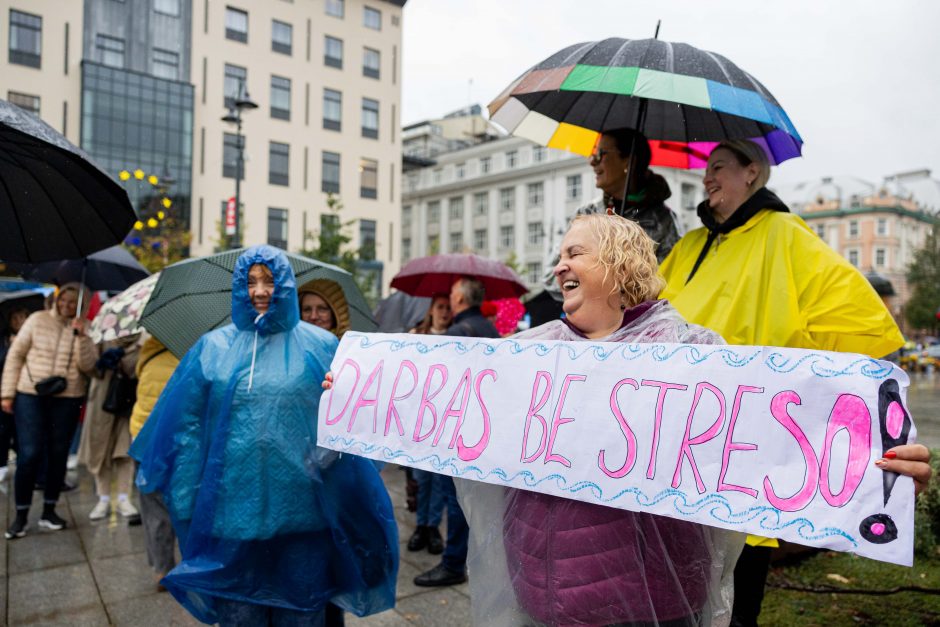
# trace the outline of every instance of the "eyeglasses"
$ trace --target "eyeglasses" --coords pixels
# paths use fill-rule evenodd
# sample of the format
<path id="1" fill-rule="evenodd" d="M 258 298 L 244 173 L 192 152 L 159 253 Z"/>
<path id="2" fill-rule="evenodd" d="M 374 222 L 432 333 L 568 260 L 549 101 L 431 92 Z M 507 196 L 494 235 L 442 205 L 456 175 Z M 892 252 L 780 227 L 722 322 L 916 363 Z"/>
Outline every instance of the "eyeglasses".
<path id="1" fill-rule="evenodd" d="M 596 164 L 600 162 L 608 153 L 609 155 L 611 151 L 599 149 L 590 155 L 589 159 L 591 164 Z"/>

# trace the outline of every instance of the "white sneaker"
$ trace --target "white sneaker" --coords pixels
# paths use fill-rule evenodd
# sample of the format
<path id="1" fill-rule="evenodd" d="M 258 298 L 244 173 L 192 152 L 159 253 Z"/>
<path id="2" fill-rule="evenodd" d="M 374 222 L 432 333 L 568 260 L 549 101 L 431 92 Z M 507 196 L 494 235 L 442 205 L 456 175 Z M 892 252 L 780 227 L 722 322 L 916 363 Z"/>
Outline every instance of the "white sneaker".
<path id="1" fill-rule="evenodd" d="M 75 470 L 78 465 L 78 454 L 70 454 L 67 459 L 67 470 Z"/>
<path id="2" fill-rule="evenodd" d="M 89 518 L 92 520 L 98 520 L 103 519 L 109 516 L 111 510 L 110 507 L 110 501 L 99 500 L 89 514 Z"/>
<path id="3" fill-rule="evenodd" d="M 2 466 L 4 467 L 0 467 L 0 482 L 1 482 L 5 481 L 8 475 L 8 467 L 6 466 Z"/>
<path id="4" fill-rule="evenodd" d="M 123 500 L 119 499 L 117 502 L 116 509 L 119 514 L 124 517 L 130 517 L 138 515 L 139 513 L 136 507 L 128 500 Z"/>

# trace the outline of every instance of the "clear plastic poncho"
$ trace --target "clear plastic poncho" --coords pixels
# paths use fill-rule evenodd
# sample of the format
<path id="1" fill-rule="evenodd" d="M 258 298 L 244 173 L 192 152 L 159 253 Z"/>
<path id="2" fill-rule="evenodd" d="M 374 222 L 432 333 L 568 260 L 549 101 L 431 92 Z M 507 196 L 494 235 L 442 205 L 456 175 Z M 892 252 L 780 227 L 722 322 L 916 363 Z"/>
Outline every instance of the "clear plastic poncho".
<path id="1" fill-rule="evenodd" d="M 455 479 L 459 498 L 470 527 L 469 574 L 474 625 L 493 627 L 590 625 L 643 626 L 727 625 L 730 621 L 733 592 L 733 569 L 746 537 L 742 534 L 646 513 L 639 513 L 469 480 Z M 649 301 L 625 312 L 623 327 L 598 342 L 724 344 L 719 335 L 707 329 L 687 323 L 666 301 Z M 591 341 L 560 319 L 513 336 L 519 339 Z"/>
<path id="2" fill-rule="evenodd" d="M 297 610 L 319 611 L 329 602 L 362 617 L 394 606 L 398 556 L 398 534 L 390 499 L 371 461 L 351 455 L 340 456 L 316 446 L 320 386 L 339 342 L 331 333 L 300 322 L 294 274 L 284 254 L 269 246 L 247 249 L 235 263 L 232 294 L 232 324 L 204 335 L 184 356 L 131 449 L 131 455 L 141 462 L 137 483 L 143 492 L 161 491 L 179 539 L 182 562 L 162 580 L 163 585 L 201 622 L 216 623 L 216 597 Z M 246 279 L 251 265 L 261 263 L 272 271 L 275 286 L 268 312 L 260 317 L 250 303 Z"/>

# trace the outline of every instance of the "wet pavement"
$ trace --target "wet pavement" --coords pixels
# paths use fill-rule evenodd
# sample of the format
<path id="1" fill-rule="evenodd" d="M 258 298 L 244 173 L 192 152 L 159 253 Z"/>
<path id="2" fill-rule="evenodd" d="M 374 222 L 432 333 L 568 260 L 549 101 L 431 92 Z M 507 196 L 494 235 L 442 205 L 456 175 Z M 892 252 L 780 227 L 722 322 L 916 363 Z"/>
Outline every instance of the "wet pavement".
<path id="1" fill-rule="evenodd" d="M 87 516 L 97 500 L 90 475 L 82 469 L 69 473 L 71 480 L 78 482 L 78 489 L 62 496 L 57 512 L 70 523 L 66 530 L 51 532 L 37 530 L 37 523 L 41 508 L 41 492 L 35 492 L 28 535 L 14 541 L 0 541 L 0 625 L 132 626 L 177 625 L 200 625 L 167 592 L 159 592 L 146 558 L 143 527 L 129 527 L 125 520 L 114 514 L 107 520 L 92 522 Z M 425 552 L 409 553 L 405 545 L 414 529 L 414 517 L 405 507 L 404 474 L 397 466 L 387 466 L 382 475 L 391 496 L 399 526 L 401 555 L 395 609 L 362 619 L 347 615 L 346 626 L 354 627 L 470 626 L 469 584 L 445 588 L 418 588 L 411 582 L 416 575 L 436 565 L 440 559 Z M 5 531 L 14 511 L 11 480 L 7 479 L 0 487 L 0 494 L 6 497 L 7 506 L 0 509 L 0 524 Z"/>

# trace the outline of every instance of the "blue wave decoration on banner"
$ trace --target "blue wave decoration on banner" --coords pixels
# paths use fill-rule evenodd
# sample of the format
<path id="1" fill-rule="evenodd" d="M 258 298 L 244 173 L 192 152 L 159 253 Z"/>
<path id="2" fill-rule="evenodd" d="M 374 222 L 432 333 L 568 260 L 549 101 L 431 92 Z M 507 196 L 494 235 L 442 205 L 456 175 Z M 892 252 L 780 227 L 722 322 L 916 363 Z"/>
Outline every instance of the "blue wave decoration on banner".
<path id="1" fill-rule="evenodd" d="M 368 455 L 378 452 L 386 462 L 401 460 L 412 466 L 426 461 L 437 471 L 457 477 L 470 478 L 481 481 L 494 477 L 507 484 L 520 480 L 528 487 L 533 488 L 545 483 L 554 483 L 557 489 L 574 494 L 589 489 L 597 503 L 611 503 L 631 495 L 638 506 L 650 508 L 670 498 L 675 512 L 682 516 L 690 516 L 705 510 L 715 520 L 724 524 L 737 525 L 759 519 L 760 528 L 771 534 L 794 526 L 799 536 L 807 541 L 815 541 L 834 536 L 842 537 L 857 548 L 859 543 L 850 533 L 838 528 L 828 526 L 818 530 L 812 521 L 802 516 L 785 521 L 783 512 L 770 506 L 755 506 L 741 512 L 734 512 L 730 502 L 719 494 L 710 494 L 690 503 L 688 495 L 683 491 L 671 488 L 665 489 L 651 498 L 637 488 L 628 488 L 606 497 L 602 488 L 593 482 L 581 481 L 569 486 L 564 476 L 554 473 L 540 478 L 528 471 L 520 471 L 510 476 L 506 471 L 498 467 L 487 471 L 472 465 L 461 468 L 456 465 L 454 457 L 442 458 L 435 453 L 416 459 L 402 450 L 394 450 L 385 446 L 365 443 L 354 438 L 332 436 L 327 439 L 330 446 L 354 454 Z"/>

